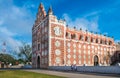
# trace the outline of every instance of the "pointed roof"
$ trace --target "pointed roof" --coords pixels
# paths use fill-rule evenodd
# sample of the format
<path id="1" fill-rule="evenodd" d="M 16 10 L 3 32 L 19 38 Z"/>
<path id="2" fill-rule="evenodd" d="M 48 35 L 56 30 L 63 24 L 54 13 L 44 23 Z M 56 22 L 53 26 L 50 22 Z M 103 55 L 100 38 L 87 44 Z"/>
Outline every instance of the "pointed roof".
<path id="1" fill-rule="evenodd" d="M 41 2 L 39 7 L 42 8 L 43 8 L 43 4 Z"/>
<path id="2" fill-rule="evenodd" d="M 48 15 L 52 14 L 51 15 L 53 14 L 52 7 L 53 6 L 50 6 L 48 11 Z"/>
<path id="3" fill-rule="evenodd" d="M 40 3 L 39 8 L 38 15 L 41 14 L 39 15 L 44 14 L 42 15 L 46 16 L 46 12 L 42 3 Z"/>

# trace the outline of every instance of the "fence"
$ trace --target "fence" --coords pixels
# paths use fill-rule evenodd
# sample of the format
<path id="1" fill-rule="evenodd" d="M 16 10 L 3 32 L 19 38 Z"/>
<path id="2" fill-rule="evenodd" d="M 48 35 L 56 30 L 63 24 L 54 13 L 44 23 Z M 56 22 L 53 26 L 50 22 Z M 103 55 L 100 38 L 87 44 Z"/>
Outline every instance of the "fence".
<path id="1" fill-rule="evenodd" d="M 116 74 L 120 74 L 120 66 L 77 66 L 77 71 L 80 72 L 85 72 L 98 73 L 104 73 L 109 74 L 107 73 Z M 71 66 L 50 66 L 49 69 L 53 70 L 66 71 L 71 71 Z"/>

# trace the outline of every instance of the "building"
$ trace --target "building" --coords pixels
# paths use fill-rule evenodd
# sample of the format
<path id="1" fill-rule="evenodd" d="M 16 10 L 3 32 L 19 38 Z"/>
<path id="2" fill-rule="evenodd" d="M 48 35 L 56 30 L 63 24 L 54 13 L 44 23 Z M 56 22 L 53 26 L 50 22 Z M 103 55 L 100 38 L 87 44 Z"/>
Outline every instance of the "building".
<path id="1" fill-rule="evenodd" d="M 111 65 L 117 65 L 115 64 L 120 63 L 120 42 L 116 43 L 116 50 L 112 56 L 111 58 L 112 60 L 111 59 L 112 63 Z"/>
<path id="2" fill-rule="evenodd" d="M 76 64 L 77 66 L 81 66 L 85 65 L 89 66 L 104 65 L 109 65 L 111 61 L 110 60 L 110 56 L 115 53 L 114 52 L 116 49 L 115 42 L 114 44 L 114 39 L 106 36 L 92 33 L 87 31 L 83 31 L 82 29 L 78 30 L 74 27 L 75 28 L 70 28 L 66 25 L 66 21 L 64 20 L 58 20 L 56 16 L 54 15 L 51 6 L 49 9 L 47 13 L 46 12 L 43 5 L 42 6 L 42 2 L 39 7 L 35 22 L 32 29 L 32 62 L 33 68 L 46 68 L 49 66 L 69 66 L 72 64 Z"/>
<path id="3" fill-rule="evenodd" d="M 117 44 L 116 45 L 116 55 L 115 53 L 116 57 L 117 62 L 119 62 L 120 64 L 120 43 L 119 43 Z"/>

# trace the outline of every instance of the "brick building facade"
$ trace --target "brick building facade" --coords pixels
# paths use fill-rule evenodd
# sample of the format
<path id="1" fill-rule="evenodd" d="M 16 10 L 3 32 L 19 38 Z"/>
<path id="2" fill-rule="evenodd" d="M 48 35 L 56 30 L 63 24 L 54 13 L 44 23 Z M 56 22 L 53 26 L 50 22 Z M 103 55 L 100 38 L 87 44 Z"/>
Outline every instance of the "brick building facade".
<path id="1" fill-rule="evenodd" d="M 78 30 L 75 28 L 69 28 L 66 24 L 65 20 L 58 20 L 56 16 L 54 15 L 51 6 L 49 9 L 47 13 L 46 12 L 43 5 L 41 4 L 40 4 L 37 15 L 35 23 L 33 26 L 32 31 L 32 64 L 34 68 L 46 68 L 49 66 L 62 66 L 66 65 L 69 66 L 72 64 L 76 64 L 77 66 L 81 66 L 85 65 L 89 66 L 102 65 L 109 65 L 110 63 L 110 56 L 115 53 L 114 52 L 116 49 L 115 44 L 113 38 L 108 37 L 101 35 L 92 33 L 87 31 L 83 31 L 82 29 Z"/>

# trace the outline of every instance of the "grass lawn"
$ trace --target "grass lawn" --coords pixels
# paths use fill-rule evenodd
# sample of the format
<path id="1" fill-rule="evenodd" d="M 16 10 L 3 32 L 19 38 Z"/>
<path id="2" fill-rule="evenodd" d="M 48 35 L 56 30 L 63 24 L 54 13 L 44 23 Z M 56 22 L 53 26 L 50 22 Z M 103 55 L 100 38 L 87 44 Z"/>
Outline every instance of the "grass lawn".
<path id="1" fill-rule="evenodd" d="M 24 71 L 20 70 L 0 70 L 0 78 L 63 78 L 65 77 L 56 76 L 44 74 L 37 73 Z"/>

